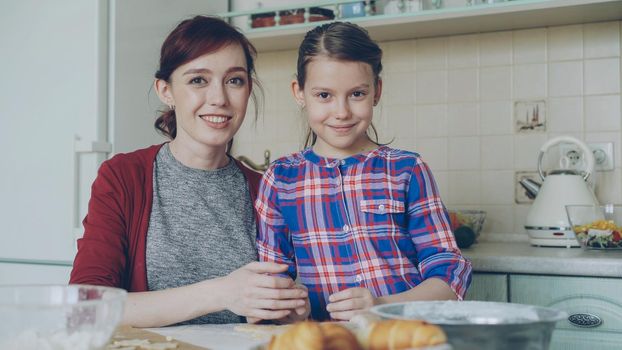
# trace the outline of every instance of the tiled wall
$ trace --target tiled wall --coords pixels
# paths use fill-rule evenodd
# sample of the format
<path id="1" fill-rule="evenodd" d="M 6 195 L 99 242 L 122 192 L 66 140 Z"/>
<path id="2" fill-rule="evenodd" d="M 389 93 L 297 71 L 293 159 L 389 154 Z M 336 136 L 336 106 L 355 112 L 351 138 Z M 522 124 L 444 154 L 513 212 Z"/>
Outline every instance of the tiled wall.
<path id="1" fill-rule="evenodd" d="M 431 167 L 446 205 L 455 208 L 480 208 L 489 212 L 484 232 L 488 234 L 521 233 L 529 205 L 515 203 L 515 171 L 536 171 L 537 154 L 542 144 L 553 136 L 571 135 L 588 142 L 614 142 L 615 170 L 596 173 L 597 195 L 601 202 L 622 203 L 620 80 L 620 21 L 589 24 L 380 43 L 384 51 L 383 97 L 373 116 L 383 142 L 394 139 L 392 146 L 419 152 Z M 264 109 L 255 123 L 252 110 L 236 139 L 234 153 L 247 155 L 258 162 L 262 161 L 265 148 L 272 152 L 272 159 L 300 149 L 305 128 L 304 118 L 291 96 L 290 85 L 295 69 L 296 51 L 260 53 L 257 69 L 265 91 Z M 547 130 L 543 132 L 517 133 L 514 129 L 514 101 L 546 101 Z"/>

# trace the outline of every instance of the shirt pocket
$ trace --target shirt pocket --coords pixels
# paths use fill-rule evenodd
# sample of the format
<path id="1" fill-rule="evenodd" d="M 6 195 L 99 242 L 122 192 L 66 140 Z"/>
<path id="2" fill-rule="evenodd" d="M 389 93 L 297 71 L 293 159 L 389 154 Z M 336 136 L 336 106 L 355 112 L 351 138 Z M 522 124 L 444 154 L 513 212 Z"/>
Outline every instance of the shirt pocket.
<path id="1" fill-rule="evenodd" d="M 371 200 L 360 200 L 360 207 L 362 212 L 376 214 L 395 214 L 404 213 L 405 205 L 403 201 L 401 201 L 390 199 L 375 199 Z"/>
<path id="2" fill-rule="evenodd" d="M 362 227 L 361 231 L 368 237 L 369 243 L 375 246 L 374 250 L 379 253 L 383 259 L 394 259 L 395 249 L 401 250 L 411 244 L 407 232 L 405 206 L 405 202 L 391 199 L 374 199 L 372 200 L 360 200 L 360 208 Z"/>

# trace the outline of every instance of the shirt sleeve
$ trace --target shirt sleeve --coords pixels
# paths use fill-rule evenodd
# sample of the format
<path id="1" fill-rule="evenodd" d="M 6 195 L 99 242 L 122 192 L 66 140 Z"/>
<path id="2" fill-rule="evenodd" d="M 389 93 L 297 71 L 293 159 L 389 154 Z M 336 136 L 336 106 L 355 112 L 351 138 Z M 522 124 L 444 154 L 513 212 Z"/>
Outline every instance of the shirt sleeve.
<path id="1" fill-rule="evenodd" d="M 290 237 L 288 228 L 279 207 L 278 200 L 278 190 L 275 175 L 274 168 L 270 167 L 264 174 L 260 183 L 255 207 L 258 217 L 258 234 L 256 242 L 260 261 L 274 262 L 289 265 L 287 273 L 292 279 L 296 279 L 296 266 L 294 250 Z"/>
<path id="2" fill-rule="evenodd" d="M 88 213 L 83 222 L 84 228 L 84 236 L 78 240 L 78 250 L 74 262 L 69 284 L 77 283 L 127 288 L 124 282 L 127 260 L 126 220 L 123 213 L 123 209 L 119 179 L 106 161 L 100 168 L 91 190 L 91 197 L 89 202 Z"/>
<path id="3" fill-rule="evenodd" d="M 438 278 L 446 282 L 455 293 L 459 300 L 463 299 L 471 280 L 472 265 L 461 253 L 451 230 L 447 211 L 442 202 L 430 168 L 418 157 L 417 162 L 413 167 L 408 192 L 408 229 L 417 251 L 418 268 L 424 279 L 433 278 Z"/>

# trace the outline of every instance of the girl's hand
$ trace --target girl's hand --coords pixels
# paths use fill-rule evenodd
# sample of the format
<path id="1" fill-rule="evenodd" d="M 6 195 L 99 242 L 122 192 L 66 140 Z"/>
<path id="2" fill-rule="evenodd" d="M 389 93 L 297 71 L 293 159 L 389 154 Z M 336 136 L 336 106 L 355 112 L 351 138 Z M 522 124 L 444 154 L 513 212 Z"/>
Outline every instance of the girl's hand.
<path id="1" fill-rule="evenodd" d="M 305 300 L 305 305 L 301 307 L 291 310 L 291 313 L 283 318 L 275 321 L 278 323 L 283 324 L 287 324 L 305 320 L 309 317 L 311 310 L 309 298 L 307 297 Z M 307 287 L 301 284 L 297 284 L 296 287 L 302 290 L 306 293 L 308 293 Z"/>
<path id="2" fill-rule="evenodd" d="M 327 306 L 327 310 L 330 314 L 331 318 L 338 320 L 349 320 L 354 316 L 376 305 L 377 301 L 368 289 L 359 287 L 349 288 L 333 294 L 329 298 L 329 303 Z"/>
<path id="3" fill-rule="evenodd" d="M 297 288 L 292 278 L 272 276 L 271 274 L 284 273 L 287 269 L 287 265 L 265 262 L 252 262 L 232 272 L 227 276 L 223 278 L 223 284 L 222 297 L 225 308 L 239 315 L 247 317 L 249 322 L 256 322 L 262 319 L 268 320 L 285 318 L 294 310 L 305 307 L 308 300 L 306 289 Z"/>

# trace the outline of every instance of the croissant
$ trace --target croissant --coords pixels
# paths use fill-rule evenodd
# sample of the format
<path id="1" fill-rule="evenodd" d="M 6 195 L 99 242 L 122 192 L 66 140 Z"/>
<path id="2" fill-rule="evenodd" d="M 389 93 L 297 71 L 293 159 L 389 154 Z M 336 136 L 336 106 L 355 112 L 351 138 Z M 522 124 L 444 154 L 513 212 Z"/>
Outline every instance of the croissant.
<path id="1" fill-rule="evenodd" d="M 366 339 L 363 340 L 366 345 L 368 350 L 397 350 L 437 345 L 446 343 L 447 341 L 444 331 L 439 327 L 422 321 L 414 320 L 386 320 L 377 322 L 371 324 L 366 333 Z"/>
<path id="2" fill-rule="evenodd" d="M 268 346 L 268 350 L 294 350 L 298 349 L 311 350 L 362 350 L 355 336 L 346 328 L 340 325 L 333 323 L 301 322 L 292 326 L 285 332 L 279 335 L 273 336 Z"/>
<path id="3" fill-rule="evenodd" d="M 323 332 L 324 338 L 324 350 L 362 350 L 354 334 L 350 330 L 345 327 L 338 324 L 332 323 L 320 323 L 320 326 Z"/>
<path id="4" fill-rule="evenodd" d="M 268 346 L 268 350 L 304 349 L 317 350 L 323 350 L 323 333 L 318 323 L 312 322 L 301 322 L 293 325 L 288 330 L 281 334 L 273 336 Z"/>
<path id="5" fill-rule="evenodd" d="M 267 348 L 269 350 L 294 350 L 298 349 L 311 350 L 400 350 L 438 345 L 447 343 L 446 335 L 441 328 L 435 325 L 429 324 L 424 321 L 412 320 L 384 320 L 370 323 L 355 336 L 349 329 L 339 324 L 330 322 L 320 323 L 309 321 L 297 323 L 281 334 L 273 336 Z"/>

